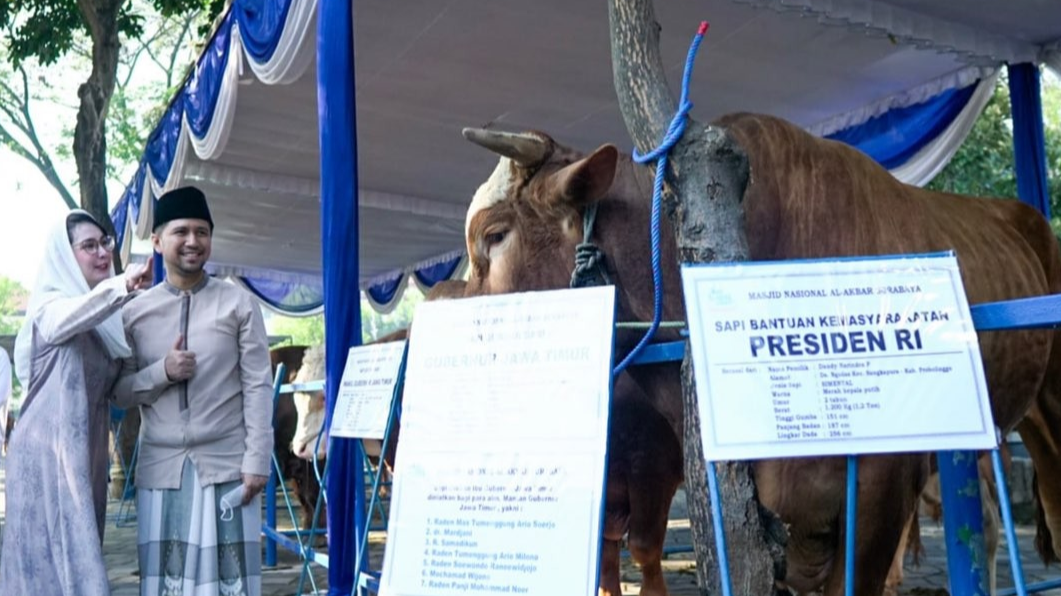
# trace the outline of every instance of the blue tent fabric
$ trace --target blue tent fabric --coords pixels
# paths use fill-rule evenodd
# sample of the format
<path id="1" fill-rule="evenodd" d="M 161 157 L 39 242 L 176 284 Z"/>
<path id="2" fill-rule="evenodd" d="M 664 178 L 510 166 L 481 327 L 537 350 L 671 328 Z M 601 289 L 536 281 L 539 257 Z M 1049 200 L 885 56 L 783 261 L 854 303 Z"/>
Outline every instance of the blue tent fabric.
<path id="1" fill-rule="evenodd" d="M 317 68 L 320 153 L 322 255 L 326 320 L 326 425 L 330 425 L 348 349 L 361 342 L 360 300 L 349 300 L 349 291 L 359 283 L 357 142 L 353 52 L 354 42 L 353 7 L 351 1 L 323 1 L 318 4 Z M 329 451 L 328 516 L 330 562 L 328 571 L 329 595 L 347 595 L 353 591 L 356 579 L 353 563 L 357 560 L 358 538 L 365 532 L 364 485 L 360 441 L 333 437 Z"/>
<path id="2" fill-rule="evenodd" d="M 125 194 L 122 199 L 128 206 L 128 211 L 133 223 L 139 220 L 140 210 L 140 200 L 143 195 L 144 185 L 147 182 L 146 177 L 146 165 L 141 164 L 133 181 L 127 189 Z"/>
<path id="3" fill-rule="evenodd" d="M 145 160 L 150 168 L 152 176 L 161 183 L 167 179 L 175 158 L 184 115 L 185 94 L 181 91 L 175 98 L 163 116 L 161 121 L 149 137 L 145 149 Z M 133 198 L 138 202 L 139 198 Z"/>
<path id="4" fill-rule="evenodd" d="M 116 246 L 122 246 L 128 218 L 128 212 L 127 203 L 120 203 L 111 215 L 111 218 L 114 229 Z"/>
<path id="5" fill-rule="evenodd" d="M 1047 182 L 1046 158 L 1040 85 L 1040 70 L 1034 63 L 1008 64 L 1008 74 L 1013 124 L 1013 136 L 1016 174 L 1019 198 L 1037 209 L 1046 217 L 1050 218 L 1050 200 Z"/>
<path id="6" fill-rule="evenodd" d="M 437 263 L 432 265 L 415 270 L 413 273 L 420 284 L 425 287 L 432 287 L 439 282 L 447 280 L 453 277 L 461 263 L 463 259 L 463 254 L 451 260 Z"/>
<path id="7" fill-rule="evenodd" d="M 365 292 L 369 295 L 370 299 L 376 303 L 382 305 L 389 305 L 399 294 L 403 284 L 406 280 L 405 276 L 399 275 L 391 280 L 383 281 L 366 288 Z"/>
<path id="8" fill-rule="evenodd" d="M 244 50 L 256 63 L 265 63 L 271 59 L 279 43 L 291 4 L 291 0 L 258 0 L 254 1 L 238 1 L 233 4 L 232 12 L 236 17 Z"/>
<path id="9" fill-rule="evenodd" d="M 275 310 L 285 313 L 294 315 L 311 313 L 323 307 L 323 291 L 320 286 L 298 283 L 293 283 L 242 276 L 238 280 L 262 302 Z"/>
<path id="10" fill-rule="evenodd" d="M 976 84 L 957 89 L 949 89 L 921 103 L 889 111 L 862 124 L 846 128 L 825 137 L 830 139 L 840 141 L 858 148 L 886 168 L 891 169 L 901 166 L 944 131 L 966 106 L 976 90 Z"/>
<path id="11" fill-rule="evenodd" d="M 224 79 L 223 75 L 228 63 L 231 43 L 230 38 L 232 32 L 233 16 L 230 12 L 215 33 L 207 50 L 196 64 L 195 72 L 185 87 L 184 94 L 186 101 L 184 108 L 186 120 L 192 133 L 200 138 L 205 137 L 210 128 Z"/>

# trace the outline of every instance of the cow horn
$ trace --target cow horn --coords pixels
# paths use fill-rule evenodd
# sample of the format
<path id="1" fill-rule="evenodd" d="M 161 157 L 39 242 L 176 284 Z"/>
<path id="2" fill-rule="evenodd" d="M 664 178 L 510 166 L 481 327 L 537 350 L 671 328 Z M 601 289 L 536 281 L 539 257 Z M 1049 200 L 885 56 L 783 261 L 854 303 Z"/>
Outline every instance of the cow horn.
<path id="1" fill-rule="evenodd" d="M 462 133 L 467 140 L 515 161 L 520 166 L 528 168 L 540 165 L 550 154 L 552 147 L 548 139 L 534 133 L 513 133 L 474 128 L 463 128 Z"/>

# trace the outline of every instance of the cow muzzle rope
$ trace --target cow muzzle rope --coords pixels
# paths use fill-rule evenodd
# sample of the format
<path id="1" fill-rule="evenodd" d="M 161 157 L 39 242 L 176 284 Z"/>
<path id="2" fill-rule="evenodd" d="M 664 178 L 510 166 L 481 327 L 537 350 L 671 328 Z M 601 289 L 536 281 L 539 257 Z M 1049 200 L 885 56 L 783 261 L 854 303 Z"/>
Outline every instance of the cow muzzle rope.
<path id="1" fill-rule="evenodd" d="M 571 288 L 591 287 L 605 285 L 609 285 L 613 283 L 608 273 L 603 250 L 592 241 L 592 236 L 596 218 L 598 204 L 595 202 L 585 208 L 583 215 L 583 241 L 575 247 L 575 263 L 570 284 Z"/>

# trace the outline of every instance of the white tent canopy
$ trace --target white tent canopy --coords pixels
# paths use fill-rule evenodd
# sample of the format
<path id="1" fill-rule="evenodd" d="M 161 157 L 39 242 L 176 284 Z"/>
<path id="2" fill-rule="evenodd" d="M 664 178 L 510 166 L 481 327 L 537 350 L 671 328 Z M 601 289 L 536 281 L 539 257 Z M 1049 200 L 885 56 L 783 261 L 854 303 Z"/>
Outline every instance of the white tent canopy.
<path id="1" fill-rule="evenodd" d="M 492 157 L 462 139 L 460 128 L 470 126 L 544 130 L 563 142 L 588 149 L 607 141 L 631 148 L 616 102 L 611 71 L 607 3 L 558 0 L 356 1 L 354 7 L 360 201 L 360 265 L 362 286 L 455 254 L 463 248 L 463 218 L 472 193 L 493 167 Z M 1003 62 L 1038 61 L 1061 36 L 1061 3 L 1032 0 L 874 0 L 670 0 L 656 3 L 669 79 L 678 82 L 689 39 L 701 19 L 712 25 L 701 50 L 692 84 L 693 116 L 704 121 L 735 110 L 777 114 L 822 135 L 858 123 L 892 108 L 918 103 L 945 89 L 964 86 L 992 73 Z M 156 192 L 191 182 L 206 190 L 218 225 L 212 260 L 221 272 L 284 281 L 320 281 L 319 165 L 315 60 L 316 5 L 312 0 L 294 0 L 273 64 L 261 67 L 234 50 L 209 131 L 201 140 L 184 128 L 168 178 L 147 186 Z M 149 233 L 150 201 L 139 212 L 138 236 Z M 242 49 L 238 35 L 232 35 L 231 49 Z"/>

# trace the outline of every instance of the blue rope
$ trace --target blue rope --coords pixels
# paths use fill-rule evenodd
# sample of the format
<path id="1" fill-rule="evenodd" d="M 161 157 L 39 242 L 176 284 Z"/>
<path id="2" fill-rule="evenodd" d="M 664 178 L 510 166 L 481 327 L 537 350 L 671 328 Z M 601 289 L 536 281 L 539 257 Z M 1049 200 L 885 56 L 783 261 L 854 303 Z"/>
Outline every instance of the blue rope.
<path id="1" fill-rule="evenodd" d="M 660 229 L 662 193 L 669 153 L 684 133 L 687 121 L 687 116 L 692 107 L 688 97 L 690 80 L 696 54 L 707 28 L 707 22 L 702 22 L 693 40 L 687 56 L 683 77 L 679 107 L 662 142 L 657 148 L 646 155 L 642 155 L 635 149 L 632 156 L 634 161 L 642 165 L 655 160 L 657 164 L 652 198 L 650 234 L 651 238 L 651 259 L 653 275 L 654 297 L 653 319 L 647 332 L 635 347 L 613 370 L 615 377 L 624 370 L 650 342 L 658 329 L 662 316 L 662 300 L 663 296 L 661 264 Z"/>

